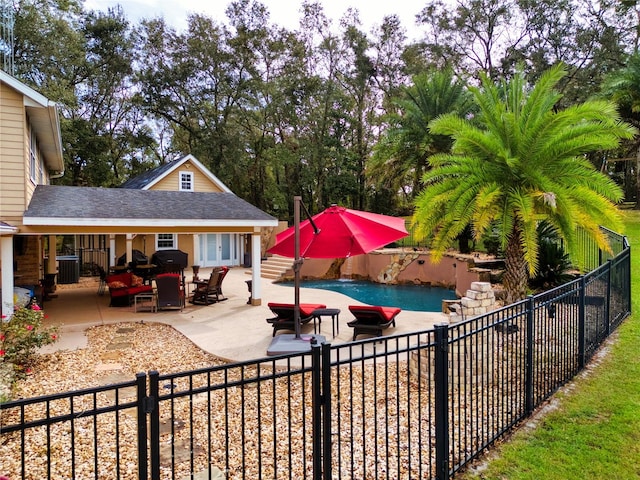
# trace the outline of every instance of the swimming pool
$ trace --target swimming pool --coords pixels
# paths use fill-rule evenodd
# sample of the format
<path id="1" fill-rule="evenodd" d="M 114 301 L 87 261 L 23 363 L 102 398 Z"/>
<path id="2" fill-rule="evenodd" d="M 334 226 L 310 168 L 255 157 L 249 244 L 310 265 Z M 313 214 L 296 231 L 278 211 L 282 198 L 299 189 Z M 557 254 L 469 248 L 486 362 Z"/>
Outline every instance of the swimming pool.
<path id="1" fill-rule="evenodd" d="M 360 280 L 339 279 L 335 280 L 314 280 L 301 282 L 300 287 L 307 288 L 323 289 L 341 293 L 366 304 L 385 306 L 396 306 L 409 311 L 442 311 L 442 299 L 453 300 L 457 298 L 454 291 L 445 288 L 419 285 L 389 285 Z M 293 282 L 283 282 L 282 285 L 293 286 Z"/>

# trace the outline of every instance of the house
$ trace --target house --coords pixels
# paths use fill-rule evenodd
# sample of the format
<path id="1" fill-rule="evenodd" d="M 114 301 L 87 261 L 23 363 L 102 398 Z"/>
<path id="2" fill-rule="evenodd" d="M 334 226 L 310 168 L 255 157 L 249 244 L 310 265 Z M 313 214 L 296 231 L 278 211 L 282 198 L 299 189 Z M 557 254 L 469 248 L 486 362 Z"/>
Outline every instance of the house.
<path id="1" fill-rule="evenodd" d="M 56 272 L 56 238 L 62 236 L 107 237 L 111 253 L 110 264 L 115 264 L 116 255 L 125 255 L 128 260 L 134 247 L 150 253 L 160 248 L 180 248 L 190 254 L 190 262 L 202 260 L 203 265 L 225 264 L 236 265 L 245 261 L 244 255 L 249 253 L 252 267 L 252 304 L 261 304 L 260 265 L 262 254 L 262 231 L 279 225 L 276 219 L 233 194 L 193 156 L 189 155 L 130 181 L 121 188 L 72 187 L 50 185 L 50 179 L 63 174 L 63 160 L 57 109 L 53 103 L 4 72 L 0 72 L 0 258 L 3 315 L 13 310 L 13 285 L 37 285 L 46 272 Z"/>
<path id="2" fill-rule="evenodd" d="M 23 235 L 23 215 L 37 186 L 49 184 L 52 178 L 61 176 L 64 172 L 64 164 L 57 106 L 45 97 L 6 73 L 0 70 L 0 284 L 3 316 L 13 312 L 14 285 L 38 285 L 42 275 L 41 253 L 49 237 Z"/>
<path id="3" fill-rule="evenodd" d="M 226 232 L 222 226 L 213 225 L 210 232 L 199 234 L 182 234 L 159 232 L 153 235 L 142 235 L 134 239 L 133 248 L 146 253 L 167 249 L 179 249 L 188 253 L 190 262 L 202 267 L 227 266 L 235 266 L 252 263 L 246 257 L 250 255 L 250 236 L 230 229 Z M 231 190 L 192 155 L 186 155 L 178 160 L 162 165 L 124 183 L 120 188 L 149 191 L 169 191 L 180 192 L 187 195 L 200 192 L 224 194 L 232 194 Z M 123 253 L 125 246 L 122 239 L 116 239 L 115 251 Z M 204 208 L 219 209 L 223 204 L 204 206 Z M 231 195 L 217 195 L 223 198 Z M 218 215 L 225 215 L 221 210 Z"/>

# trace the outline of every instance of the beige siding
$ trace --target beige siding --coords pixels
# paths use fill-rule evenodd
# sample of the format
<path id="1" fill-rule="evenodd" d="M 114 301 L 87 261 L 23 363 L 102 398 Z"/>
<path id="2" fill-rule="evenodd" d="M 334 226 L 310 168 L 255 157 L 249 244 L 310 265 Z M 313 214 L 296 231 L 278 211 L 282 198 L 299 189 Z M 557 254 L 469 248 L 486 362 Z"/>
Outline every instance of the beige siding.
<path id="1" fill-rule="evenodd" d="M 0 217 L 6 219 L 10 217 L 21 217 L 26 207 L 25 183 L 27 178 L 26 167 L 28 159 L 25 150 L 25 139 L 27 135 L 25 110 L 23 104 L 23 99 L 21 95 L 4 84 L 0 84 Z"/>
<path id="2" fill-rule="evenodd" d="M 179 191 L 179 174 L 183 171 L 189 171 L 194 173 L 194 188 L 196 192 L 219 192 L 223 191 L 219 188 L 206 176 L 190 162 L 185 162 L 183 165 L 163 179 L 151 187 L 151 190 Z"/>
<path id="3" fill-rule="evenodd" d="M 132 248 L 141 251 L 150 259 L 156 250 L 156 234 L 147 234 L 145 235 L 137 235 L 132 241 Z M 189 234 L 178 234 L 177 246 L 176 248 L 188 254 L 190 263 L 193 263 L 194 256 L 193 239 L 193 235 Z M 126 236 L 122 235 L 117 235 L 116 238 L 115 259 L 126 253 Z"/>
<path id="4" fill-rule="evenodd" d="M 38 180 L 37 179 L 37 170 L 33 176 L 34 180 L 32 180 L 31 170 L 30 153 L 31 144 L 30 139 L 30 129 L 27 127 L 25 134 L 25 150 L 26 154 L 25 167 L 25 196 L 27 205 L 32 197 L 35 186 L 34 181 Z"/>

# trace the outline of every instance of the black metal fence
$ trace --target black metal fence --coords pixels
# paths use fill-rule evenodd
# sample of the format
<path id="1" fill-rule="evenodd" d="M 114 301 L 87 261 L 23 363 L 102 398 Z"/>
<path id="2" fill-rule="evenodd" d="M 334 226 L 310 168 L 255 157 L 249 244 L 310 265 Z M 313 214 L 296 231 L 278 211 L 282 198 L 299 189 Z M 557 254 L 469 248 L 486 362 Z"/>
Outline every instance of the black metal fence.
<path id="1" fill-rule="evenodd" d="M 80 276 L 100 276 L 100 267 L 105 271 L 109 271 L 109 248 L 79 248 L 74 250 L 74 255 L 78 257 L 80 265 L 79 268 L 79 272 Z"/>
<path id="2" fill-rule="evenodd" d="M 389 479 L 450 478 L 522 420 L 583 368 L 599 346 L 631 311 L 630 252 L 627 243 L 614 258 L 575 281 L 479 317 L 425 331 L 333 345 L 314 345 L 310 353 L 273 357 L 174 374 L 139 374 L 134 381 L 81 391 L 13 401 L 1 405 L 0 473 L 12 478 L 64 478 L 177 479 L 188 478 L 229 479 L 384 478 Z"/>

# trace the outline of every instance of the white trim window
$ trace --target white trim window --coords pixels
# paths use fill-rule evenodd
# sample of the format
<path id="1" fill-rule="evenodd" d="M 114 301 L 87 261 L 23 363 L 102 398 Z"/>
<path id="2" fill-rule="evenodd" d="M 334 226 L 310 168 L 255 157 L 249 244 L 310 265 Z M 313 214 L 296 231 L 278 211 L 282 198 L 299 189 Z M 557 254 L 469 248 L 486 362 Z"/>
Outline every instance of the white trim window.
<path id="1" fill-rule="evenodd" d="M 194 191 L 194 176 L 193 172 L 185 171 L 179 171 L 179 191 Z"/>
<path id="2" fill-rule="evenodd" d="M 37 171 L 38 161 L 37 142 L 35 132 L 32 128 L 30 134 L 30 144 L 29 148 L 30 152 L 30 178 L 33 183 L 37 185 Z"/>
<path id="3" fill-rule="evenodd" d="M 41 157 L 40 155 L 39 170 L 39 184 L 41 184 L 41 185 L 45 184 L 45 178 L 44 174 L 45 172 L 45 168 L 42 155 Z"/>
<path id="4" fill-rule="evenodd" d="M 156 234 L 156 250 L 177 249 L 177 234 Z"/>

